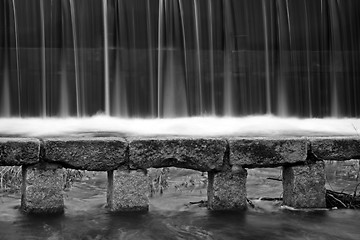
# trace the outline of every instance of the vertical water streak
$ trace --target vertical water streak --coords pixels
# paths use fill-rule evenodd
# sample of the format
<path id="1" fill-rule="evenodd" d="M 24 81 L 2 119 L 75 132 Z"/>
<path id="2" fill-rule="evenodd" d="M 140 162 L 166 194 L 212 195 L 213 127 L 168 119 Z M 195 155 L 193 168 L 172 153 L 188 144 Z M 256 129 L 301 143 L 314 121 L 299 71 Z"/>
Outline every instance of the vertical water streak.
<path id="1" fill-rule="evenodd" d="M 109 116 L 110 114 L 110 92 L 109 73 L 109 56 L 108 49 L 109 51 L 108 42 L 108 22 L 107 17 L 108 19 L 107 8 L 107 0 L 102 0 L 103 6 L 103 18 L 104 44 L 104 69 L 105 93 L 104 92 L 105 99 L 105 115 Z"/>
<path id="2" fill-rule="evenodd" d="M 126 78 L 122 73 L 122 67 L 123 62 L 129 62 L 128 54 L 129 56 L 128 49 L 122 54 L 124 50 L 121 47 L 123 43 L 122 42 L 123 35 L 129 38 L 127 29 L 122 29 L 124 23 L 126 22 L 124 17 L 125 13 L 124 7 L 122 1 L 118 0 L 117 2 L 115 24 L 116 31 L 117 47 L 115 52 L 116 56 L 115 61 L 115 76 L 114 78 L 115 82 L 115 86 L 113 87 L 111 96 L 112 98 L 112 111 L 116 116 L 125 117 L 129 117 L 131 106 L 129 108 L 128 101 L 128 97 L 127 92 L 128 88 L 126 82 Z"/>
<path id="3" fill-rule="evenodd" d="M 3 83 L 1 95 L 0 115 L 2 117 L 10 117 L 11 115 L 11 100 L 10 96 L 9 77 L 10 79 L 9 72 L 9 67 L 8 63 L 7 54 L 4 54 L 4 67 L 3 72 L 4 76 L 3 79 Z"/>
<path id="4" fill-rule="evenodd" d="M 231 8 L 230 4 L 228 0 L 223 0 L 223 21 L 224 27 L 223 25 L 224 31 L 224 69 L 224 93 L 223 91 L 224 101 L 223 107 L 224 109 L 224 115 L 229 116 L 233 116 L 233 102 L 232 69 L 232 60 L 233 34 L 233 28 L 231 20 L 232 16 L 231 15 Z"/>
<path id="5" fill-rule="evenodd" d="M 348 23 L 351 41 L 349 42 L 350 46 L 349 45 L 350 49 L 355 50 L 351 52 L 351 57 L 349 60 L 349 64 L 351 67 L 349 73 L 351 77 L 350 77 L 352 81 L 350 82 L 352 83 L 351 90 L 353 96 L 353 100 L 351 101 L 351 105 L 353 113 L 353 116 L 359 117 L 359 102 L 357 101 L 359 92 L 358 89 L 358 80 L 356 76 L 358 76 L 357 71 L 357 65 L 356 63 L 357 61 L 355 51 L 356 45 L 358 45 L 358 41 L 356 41 L 356 39 L 359 33 L 357 30 L 358 28 L 357 24 L 352 20 L 354 14 L 348 14 L 349 10 L 354 8 L 353 7 L 353 2 L 348 1 L 347 4 L 348 4 L 346 8 L 342 12 L 345 17 L 348 18 Z M 356 26 L 356 28 L 353 27 Z"/>
<path id="6" fill-rule="evenodd" d="M 290 52 L 292 49 L 292 37 L 291 39 L 292 34 L 290 16 L 289 4 L 289 0 L 286 0 L 286 6 L 287 20 L 288 32 L 289 36 Z"/>
<path id="7" fill-rule="evenodd" d="M 215 88 L 214 69 L 214 48 L 213 29 L 213 14 L 212 1 L 208 1 L 208 21 L 209 27 L 208 25 L 209 31 L 209 54 L 210 54 L 209 58 L 210 64 L 210 77 L 211 85 L 210 89 L 211 93 L 211 114 L 214 115 L 216 114 L 215 109 Z"/>
<path id="8" fill-rule="evenodd" d="M 306 34 L 305 39 L 306 37 L 306 58 L 307 78 L 307 85 L 308 103 L 308 107 L 309 117 L 312 118 L 313 116 L 312 105 L 311 86 L 311 77 L 310 60 L 311 62 L 310 55 L 310 39 L 309 32 L 310 30 L 309 25 L 310 23 L 308 14 L 308 10 L 307 1 L 304 1 L 305 13 L 305 30 Z"/>
<path id="9" fill-rule="evenodd" d="M 288 100 L 286 95 L 287 91 L 285 75 L 286 70 L 285 72 L 284 68 L 289 64 L 288 62 L 286 50 L 290 51 L 289 50 L 287 44 L 289 33 L 288 13 L 287 12 L 288 8 L 283 9 L 282 1 L 278 0 L 277 3 L 277 19 L 278 29 L 279 51 L 279 65 L 278 93 L 278 107 L 277 114 L 280 116 L 288 116 Z"/>
<path id="10" fill-rule="evenodd" d="M 61 75 L 60 82 L 61 80 L 60 91 L 60 111 L 59 113 L 61 117 L 65 117 L 69 116 L 70 111 L 69 110 L 69 96 L 68 91 L 69 91 L 67 83 L 66 61 L 65 55 L 63 54 L 62 54 L 61 59 Z"/>
<path id="11" fill-rule="evenodd" d="M 112 105 L 114 116 L 126 117 L 130 116 L 129 115 L 126 86 L 122 78 L 120 67 L 120 53 L 118 52 L 116 56 L 115 66 L 115 83 L 114 90 L 115 94 L 112 94 L 112 99 L 114 104 Z"/>
<path id="12" fill-rule="evenodd" d="M 338 58 L 337 53 L 339 47 L 341 47 L 341 40 L 339 34 L 340 32 L 339 17 L 337 13 L 338 6 L 336 0 L 329 0 L 330 14 L 330 19 L 331 45 L 330 52 L 331 50 L 330 63 L 330 69 L 331 91 L 331 113 L 332 117 L 337 117 L 340 115 L 339 102 L 338 90 L 337 81 L 337 68 L 340 66 L 335 66 L 339 60 L 341 63 L 341 58 Z"/>
<path id="13" fill-rule="evenodd" d="M 158 82 L 157 101 L 157 117 L 160 118 L 162 114 L 161 107 L 162 109 L 162 89 L 161 91 L 162 83 L 162 47 L 163 27 L 164 7 L 164 0 L 159 0 L 159 8 L 158 27 L 158 68 L 157 72 L 158 76 Z"/>
<path id="14" fill-rule="evenodd" d="M 184 20 L 185 18 L 184 11 L 182 3 L 182 0 L 178 0 L 179 9 L 180 13 L 180 17 L 183 40 L 183 50 L 184 58 L 185 76 L 185 81 L 189 80 L 188 79 L 188 71 L 187 48 L 186 41 L 185 28 L 185 24 Z M 189 92 L 188 90 L 187 92 Z"/>
<path id="15" fill-rule="evenodd" d="M 18 109 L 19 117 L 21 117 L 21 76 L 20 59 L 18 39 L 18 29 L 17 18 L 16 9 L 15 0 L 12 0 L 13 17 L 14 23 L 15 44 L 16 60 L 17 78 L 17 85 L 18 103 Z"/>
<path id="16" fill-rule="evenodd" d="M 42 116 L 45 117 L 47 116 L 47 98 L 46 93 L 47 95 L 46 86 L 47 88 L 46 79 L 46 50 L 45 31 L 45 17 L 44 0 L 40 0 L 40 8 L 41 28 L 41 59 L 42 69 L 41 73 L 42 85 Z"/>
<path id="17" fill-rule="evenodd" d="M 66 63 L 67 56 L 67 52 L 65 48 L 65 44 L 61 47 L 63 48 L 61 52 L 60 61 L 60 104 L 59 109 L 60 109 L 58 113 L 60 117 L 68 117 L 70 114 L 69 96 L 69 92 L 67 80 L 68 76 L 67 75 L 67 61 Z M 61 24 L 62 38 L 62 42 L 65 43 L 66 39 L 65 35 L 66 29 L 65 21 L 64 16 L 64 12 L 61 16 Z"/>
<path id="18" fill-rule="evenodd" d="M 270 82 L 270 69 L 269 50 L 269 45 L 268 32 L 267 17 L 266 0 L 262 0 L 263 21 L 264 28 L 264 32 L 265 52 L 265 71 L 266 77 L 265 75 L 266 81 L 266 112 L 267 114 L 271 114 L 271 101 Z"/>
<path id="19" fill-rule="evenodd" d="M 79 64 L 78 56 L 78 52 L 77 35 L 76 21 L 74 0 L 69 0 L 70 6 L 71 23 L 72 27 L 73 43 L 74 58 L 75 76 L 76 99 L 77 118 L 78 117 L 82 116 L 81 115 L 82 110 L 80 106 L 80 100 L 81 96 L 80 85 L 79 72 L 79 68 L 78 64 Z"/>
<path id="20" fill-rule="evenodd" d="M 200 16 L 200 11 L 197 0 L 194 0 L 194 8 L 195 20 L 195 24 L 196 52 L 197 73 L 197 78 L 199 94 L 199 108 L 198 110 L 201 116 L 202 115 L 204 114 L 203 109 L 204 105 L 203 104 L 203 96 L 202 77 L 201 63 L 201 59 L 200 32 L 200 22 L 199 24 Z"/>
<path id="21" fill-rule="evenodd" d="M 291 22 L 289 4 L 289 0 L 286 0 L 285 4 L 286 6 L 286 12 L 287 22 L 286 20 L 287 26 L 287 34 L 289 43 L 289 47 L 288 49 L 289 53 L 288 54 L 288 58 L 287 63 L 288 71 L 291 71 L 291 65 L 294 64 L 293 59 L 294 59 L 293 54 L 293 48 Z M 290 98 L 288 93 L 290 88 L 288 88 L 288 84 L 287 82 L 284 88 L 286 92 L 285 101 L 287 102 L 286 107 L 284 110 L 283 115 L 287 117 L 289 114 L 289 105 L 290 103 L 290 108 L 294 106 L 291 101 L 292 99 Z M 297 89 L 297 94 L 292 98 L 295 100 L 297 99 L 299 95 L 298 91 Z M 284 80 L 286 81 L 290 80 L 288 79 Z"/>
<path id="22" fill-rule="evenodd" d="M 132 76 L 131 78 L 134 83 L 133 88 L 132 90 L 135 91 L 131 94 L 133 95 L 132 101 L 132 105 L 134 109 L 135 117 L 141 117 L 143 116 L 142 107 L 141 102 L 142 104 L 141 97 L 138 93 L 138 89 L 140 89 L 140 85 L 138 79 L 138 70 L 139 68 L 137 59 L 138 55 L 137 56 L 136 41 L 137 41 L 136 36 L 135 14 L 135 10 L 134 7 L 132 7 L 131 12 L 131 26 L 132 32 L 131 30 L 132 35 L 131 40 L 132 38 L 131 53 L 132 51 L 131 58 L 131 64 L 133 71 L 134 72 L 130 75 Z"/>
<path id="23" fill-rule="evenodd" d="M 156 112 L 155 98 L 154 90 L 155 86 L 154 71 L 154 61 L 153 50 L 152 35 L 151 20 L 150 1 L 152 0 L 147 0 L 146 4 L 147 18 L 147 28 L 148 48 L 149 62 L 150 82 L 150 106 L 151 116 L 155 116 Z"/>

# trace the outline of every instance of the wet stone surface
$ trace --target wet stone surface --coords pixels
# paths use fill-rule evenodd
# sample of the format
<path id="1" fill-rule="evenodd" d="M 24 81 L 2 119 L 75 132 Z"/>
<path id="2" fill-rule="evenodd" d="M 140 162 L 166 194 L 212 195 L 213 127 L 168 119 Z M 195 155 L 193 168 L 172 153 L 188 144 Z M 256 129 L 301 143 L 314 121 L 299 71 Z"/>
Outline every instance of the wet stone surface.
<path id="1" fill-rule="evenodd" d="M 148 211 L 149 207 L 149 198 L 150 188 L 149 181 L 147 175 L 142 171 L 130 170 L 116 170 L 108 172 L 108 180 L 107 201 L 109 210 L 113 212 L 132 211 Z"/>
<path id="2" fill-rule="evenodd" d="M 246 201 L 246 181 L 247 173 L 245 169 L 241 168 L 237 168 L 235 172 L 230 170 L 223 172 L 217 172 L 219 173 L 209 172 L 208 175 L 208 208 L 211 210 L 232 210 L 237 209 L 239 210 L 246 209 L 247 206 Z"/>
<path id="3" fill-rule="evenodd" d="M 318 161 L 318 162 L 305 165 L 301 166 L 285 167 L 283 169 L 283 204 L 289 206 L 296 208 L 325 208 L 326 206 L 325 197 L 326 193 L 325 184 L 325 178 L 324 161 Z"/>
<path id="4" fill-rule="evenodd" d="M 127 143 L 123 138 L 111 137 L 97 137 L 93 138 L 51 138 L 43 140 L 44 156 L 45 161 L 50 162 L 59 163 L 72 168 L 94 171 L 107 171 L 115 169 L 128 163 L 126 156 Z"/>
<path id="5" fill-rule="evenodd" d="M 329 138 L 310 138 L 311 147 L 312 151 L 317 158 L 325 160 L 341 160 L 360 159 L 360 137 L 350 137 L 352 138 L 344 137 L 333 137 Z"/>
<path id="6" fill-rule="evenodd" d="M 144 169 L 154 167 L 170 167 L 170 166 L 183 168 L 187 168 L 202 171 L 210 171 L 215 169 L 220 170 L 223 165 L 223 160 L 227 144 L 226 140 L 213 138 L 151 138 L 147 139 L 137 139 L 129 140 L 129 149 L 130 167 L 134 169 L 140 168 Z"/>
<path id="7" fill-rule="evenodd" d="M 64 212 L 63 187 L 64 186 L 63 179 L 63 169 L 59 165 L 55 164 L 39 164 L 27 167 L 23 167 L 22 173 L 23 175 L 22 194 L 21 203 L 21 208 L 23 212 L 31 214 L 60 214 Z"/>
<path id="8" fill-rule="evenodd" d="M 38 139 L 30 138 L 0 138 L 0 166 L 28 165 L 38 163 L 39 161 L 40 146 L 40 142 Z"/>
<path id="9" fill-rule="evenodd" d="M 280 166 L 284 164 L 292 164 L 306 161 L 307 155 L 308 143 L 305 138 L 291 139 L 278 139 L 256 138 L 247 139 L 239 138 L 228 139 L 230 148 L 230 165 L 237 165 L 249 167 L 263 167 Z"/>

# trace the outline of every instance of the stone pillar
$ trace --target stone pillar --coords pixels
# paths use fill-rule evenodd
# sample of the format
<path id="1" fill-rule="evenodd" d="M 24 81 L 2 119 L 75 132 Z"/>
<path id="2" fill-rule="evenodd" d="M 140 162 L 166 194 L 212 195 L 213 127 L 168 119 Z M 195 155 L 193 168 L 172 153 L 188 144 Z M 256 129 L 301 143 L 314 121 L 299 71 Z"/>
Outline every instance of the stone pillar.
<path id="1" fill-rule="evenodd" d="M 326 206 L 325 195 L 326 197 L 324 163 L 322 160 L 317 162 L 299 166 L 283 167 L 283 204 L 289 206 L 296 208 L 325 208 Z"/>
<path id="2" fill-rule="evenodd" d="M 246 200 L 246 183 L 247 171 L 241 167 L 233 167 L 232 170 L 226 170 L 228 171 L 213 173 L 215 172 L 208 172 L 208 208 L 211 210 L 219 210 L 242 209 L 246 209 L 247 205 Z"/>
<path id="3" fill-rule="evenodd" d="M 41 163 L 35 165 L 22 167 L 22 187 L 21 208 L 23 212 L 31 214 L 62 214 L 64 211 L 63 186 L 64 186 L 63 175 L 63 170 L 61 166 L 54 164 Z"/>
<path id="4" fill-rule="evenodd" d="M 149 205 L 149 201 L 148 196 L 150 191 L 150 187 L 148 178 L 146 174 L 141 170 L 116 170 L 114 171 L 108 171 L 108 182 L 107 199 L 107 203 L 109 208 L 111 212 L 132 211 L 148 211 Z"/>

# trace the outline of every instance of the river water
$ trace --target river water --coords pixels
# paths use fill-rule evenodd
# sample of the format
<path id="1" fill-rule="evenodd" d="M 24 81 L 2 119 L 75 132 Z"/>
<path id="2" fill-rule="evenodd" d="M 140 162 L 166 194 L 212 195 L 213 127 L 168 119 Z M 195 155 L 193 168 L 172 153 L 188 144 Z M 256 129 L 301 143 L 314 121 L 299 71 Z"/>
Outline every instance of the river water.
<path id="1" fill-rule="evenodd" d="M 270 201 L 252 200 L 256 208 L 249 207 L 247 211 L 227 211 L 213 212 L 196 204 L 188 204 L 192 202 L 206 200 L 206 188 L 199 186 L 193 188 L 187 187 L 174 188 L 170 185 L 162 196 L 158 194 L 150 199 L 150 211 L 146 213 L 130 213 L 112 214 L 108 212 L 105 205 L 106 199 L 106 173 L 98 173 L 97 174 L 74 184 L 70 191 L 65 192 L 65 215 L 55 217 L 35 217 L 22 214 L 19 210 L 20 201 L 18 195 L 9 195 L 0 197 L 0 240 L 32 239 L 47 239 L 51 240 L 64 239 L 84 239 L 88 240 L 113 239 L 327 239 L 351 239 L 356 240 L 360 238 L 359 222 L 360 218 L 360 212 L 355 210 L 324 210 L 310 211 L 300 210 L 296 211 L 282 208 L 280 202 Z M 265 176 L 276 176 L 281 169 L 269 170 L 255 170 L 249 171 L 247 188 L 249 197 L 281 197 L 281 182 L 266 180 Z M 180 179 L 172 182 L 185 181 Z"/>

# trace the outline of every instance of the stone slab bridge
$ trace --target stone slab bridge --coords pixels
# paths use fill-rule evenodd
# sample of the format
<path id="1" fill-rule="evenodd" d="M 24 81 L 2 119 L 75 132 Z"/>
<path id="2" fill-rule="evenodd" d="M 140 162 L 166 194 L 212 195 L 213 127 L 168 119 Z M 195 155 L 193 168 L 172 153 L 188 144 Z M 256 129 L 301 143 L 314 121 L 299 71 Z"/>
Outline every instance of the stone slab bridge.
<path id="1" fill-rule="evenodd" d="M 306 137 L 284 138 L 250 138 L 234 137 L 220 138 L 160 137 L 138 137 L 134 138 L 112 137 L 23 138 L 0 138 L 0 166 L 22 166 L 22 186 L 21 209 L 26 213 L 40 214 L 45 213 L 64 213 L 63 186 L 63 168 L 68 168 L 95 171 L 108 171 L 107 203 L 110 211 L 147 211 L 149 204 L 148 196 L 150 189 L 149 179 L 147 173 L 147 168 L 175 167 L 192 169 L 208 173 L 208 208 L 212 210 L 241 209 L 246 209 L 246 186 L 247 168 L 277 167 L 283 165 L 283 204 L 289 206 L 297 208 L 326 208 L 325 195 L 325 183 L 324 160 L 336 160 L 341 161 L 360 158 L 360 137 Z"/>

